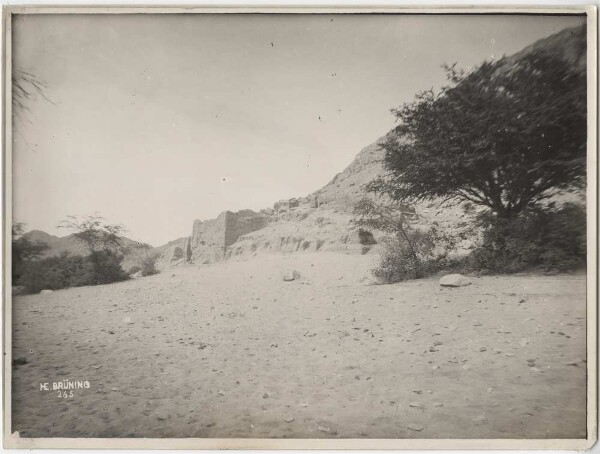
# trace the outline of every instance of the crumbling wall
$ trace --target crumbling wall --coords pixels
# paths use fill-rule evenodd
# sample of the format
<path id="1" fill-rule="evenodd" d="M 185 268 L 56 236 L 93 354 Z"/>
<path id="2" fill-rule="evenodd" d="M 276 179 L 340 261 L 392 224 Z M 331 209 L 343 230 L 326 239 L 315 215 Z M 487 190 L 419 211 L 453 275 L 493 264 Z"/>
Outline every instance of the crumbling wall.
<path id="1" fill-rule="evenodd" d="M 266 226 L 268 222 L 268 218 L 266 215 L 249 210 L 243 210 L 236 213 L 226 212 L 225 221 L 225 236 L 224 241 L 225 248 L 235 242 L 241 236 L 248 233 L 261 229 Z"/>
<path id="2" fill-rule="evenodd" d="M 240 236 L 262 228 L 268 224 L 268 216 L 262 213 L 257 213 L 251 210 L 243 210 L 236 213 L 229 211 L 223 212 L 215 219 L 204 221 L 196 220 L 193 224 L 192 235 L 189 242 L 188 249 L 188 257 L 187 261 L 194 263 L 202 263 L 204 264 L 218 262 L 224 259 L 226 248 L 237 240 Z"/>

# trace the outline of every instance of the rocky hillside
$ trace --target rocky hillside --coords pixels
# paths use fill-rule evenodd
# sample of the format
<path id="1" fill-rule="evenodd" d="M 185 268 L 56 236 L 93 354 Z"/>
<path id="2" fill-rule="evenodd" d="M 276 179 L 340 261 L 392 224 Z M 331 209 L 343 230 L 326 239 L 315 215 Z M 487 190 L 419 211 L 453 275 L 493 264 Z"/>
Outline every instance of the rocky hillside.
<path id="1" fill-rule="evenodd" d="M 566 61 L 579 71 L 586 71 L 586 53 L 587 49 L 586 40 L 586 33 L 587 31 L 585 26 L 567 28 L 546 38 L 537 41 L 518 52 L 506 58 L 507 65 L 523 57 L 528 54 L 538 52 L 550 52 Z"/>
<path id="2" fill-rule="evenodd" d="M 237 213 L 223 212 L 217 219 L 205 221 L 195 220 L 190 237 L 182 238 L 161 247 L 160 267 L 164 268 L 185 263 L 209 263 L 241 256 L 251 256 L 263 253 L 289 253 L 330 250 L 364 254 L 373 251 L 382 234 L 378 232 L 368 232 L 361 229 L 352 222 L 354 207 L 359 200 L 366 196 L 365 185 L 385 172 L 383 163 L 384 153 L 380 146 L 385 136 L 360 151 L 353 161 L 324 187 L 306 196 L 278 201 L 273 206 L 257 213 L 250 210 L 244 210 Z M 536 42 L 517 53 L 503 59 L 502 66 L 508 68 L 517 60 L 532 52 L 549 51 L 566 60 L 576 68 L 584 71 L 586 61 L 585 26 L 567 29 Z M 432 202 L 415 207 L 421 216 L 418 222 L 424 228 L 436 222 L 440 229 L 457 233 L 468 223 L 462 206 L 442 207 L 440 203 Z M 467 242 L 458 246 L 467 249 L 472 246 Z"/>

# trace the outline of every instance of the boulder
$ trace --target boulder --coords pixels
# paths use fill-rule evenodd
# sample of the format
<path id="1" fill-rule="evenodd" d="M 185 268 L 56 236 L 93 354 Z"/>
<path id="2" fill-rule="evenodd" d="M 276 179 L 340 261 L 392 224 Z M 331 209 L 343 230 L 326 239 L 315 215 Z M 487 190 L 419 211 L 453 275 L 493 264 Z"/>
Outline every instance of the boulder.
<path id="1" fill-rule="evenodd" d="M 47 289 L 43 289 L 45 290 L 41 290 L 40 294 L 48 294 L 53 293 L 53 290 Z"/>
<path id="2" fill-rule="evenodd" d="M 460 274 L 451 274 L 442 277 L 439 281 L 440 286 L 455 287 L 460 287 L 469 285 L 472 283 L 470 279 Z"/>
<path id="3" fill-rule="evenodd" d="M 294 270 L 290 271 L 288 271 L 283 274 L 283 280 L 287 282 L 296 280 L 300 278 L 300 274 L 298 271 Z"/>

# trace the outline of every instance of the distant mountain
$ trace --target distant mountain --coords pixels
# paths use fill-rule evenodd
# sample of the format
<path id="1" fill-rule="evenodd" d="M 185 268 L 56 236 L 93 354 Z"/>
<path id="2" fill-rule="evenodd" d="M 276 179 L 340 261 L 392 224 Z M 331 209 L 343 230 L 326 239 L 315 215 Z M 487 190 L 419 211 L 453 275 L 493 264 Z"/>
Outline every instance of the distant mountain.
<path id="1" fill-rule="evenodd" d="M 81 255 L 85 256 L 89 254 L 88 250 L 82 242 L 73 234 L 62 237 L 52 235 L 40 230 L 32 230 L 22 236 L 33 242 L 41 242 L 48 245 L 48 249 L 42 254 L 42 258 L 56 256 L 66 253 L 70 255 Z M 123 237 L 123 244 L 126 250 L 123 266 L 126 270 L 140 262 L 141 258 L 153 252 L 153 246 Z"/>

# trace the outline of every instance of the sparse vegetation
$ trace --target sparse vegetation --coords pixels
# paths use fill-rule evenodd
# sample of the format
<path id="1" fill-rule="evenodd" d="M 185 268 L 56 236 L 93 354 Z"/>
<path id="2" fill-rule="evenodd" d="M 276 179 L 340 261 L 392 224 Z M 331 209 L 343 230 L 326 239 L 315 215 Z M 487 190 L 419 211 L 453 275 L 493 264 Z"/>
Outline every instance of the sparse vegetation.
<path id="1" fill-rule="evenodd" d="M 156 267 L 156 263 L 160 255 L 156 253 L 150 253 L 143 258 L 140 267 L 141 275 L 145 277 L 146 276 L 154 275 L 160 273 Z"/>
<path id="2" fill-rule="evenodd" d="M 32 243 L 22 236 L 23 226 L 18 224 L 13 227 L 13 257 L 14 269 L 18 271 L 13 274 L 13 284 L 24 286 L 29 292 L 36 293 L 44 289 L 53 290 L 77 286 L 106 284 L 126 280 L 128 277 L 121 266 L 124 251 L 123 242 L 121 234 L 125 229 L 119 225 L 105 224 L 99 216 L 89 216 L 80 221 L 74 217 L 68 217 L 60 226 L 75 230 L 75 237 L 85 244 L 89 252 L 87 256 L 63 254 L 40 259 L 40 255 L 47 247 L 41 244 Z"/>
<path id="3" fill-rule="evenodd" d="M 442 234 L 435 225 L 425 231 L 417 229 L 414 225 L 419 216 L 411 206 L 391 203 L 377 202 L 367 198 L 360 201 L 355 207 L 356 223 L 360 225 L 387 233 L 389 236 L 381 241 L 382 247 L 379 265 L 372 271 L 374 276 L 382 283 L 392 283 L 424 277 L 436 272 L 444 265 L 448 252 L 455 244 L 450 236 Z"/>
<path id="4" fill-rule="evenodd" d="M 482 244 L 473 250 L 463 263 L 467 269 L 496 273 L 517 272 L 534 268 L 540 268 L 546 271 L 565 271 L 585 267 L 586 261 L 586 213 L 582 206 L 570 203 L 558 208 L 552 204 L 542 209 L 538 207 L 529 210 L 517 218 L 510 220 L 498 219 L 485 213 L 479 218 L 484 227 L 484 231 Z"/>
<path id="5" fill-rule="evenodd" d="M 125 230 L 124 226 L 120 224 L 107 224 L 102 217 L 95 215 L 90 215 L 82 219 L 72 216 L 68 216 L 58 227 L 74 230 L 74 236 L 85 245 L 89 252 L 89 256 L 85 257 L 92 265 L 94 278 L 92 284 L 105 284 L 127 279 L 127 275 L 121 266 L 125 250 L 122 235 Z"/>

